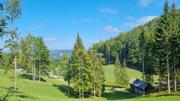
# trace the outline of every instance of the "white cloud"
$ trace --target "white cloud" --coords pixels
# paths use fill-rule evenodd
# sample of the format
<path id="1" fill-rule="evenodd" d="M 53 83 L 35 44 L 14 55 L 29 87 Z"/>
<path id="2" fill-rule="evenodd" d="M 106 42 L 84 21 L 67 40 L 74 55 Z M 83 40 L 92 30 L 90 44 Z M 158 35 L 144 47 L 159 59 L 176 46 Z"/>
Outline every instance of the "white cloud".
<path id="1" fill-rule="evenodd" d="M 123 26 L 124 25 L 125 26 L 132 27 L 136 27 L 136 26 L 144 24 L 148 22 L 157 17 L 158 16 L 143 16 L 145 17 L 141 17 L 134 21 L 128 22 L 124 22 Z"/>
<path id="2" fill-rule="evenodd" d="M 116 33 L 120 32 L 119 28 L 109 25 L 108 25 L 103 28 L 103 32 L 108 33 Z"/>
<path id="3" fill-rule="evenodd" d="M 154 0 L 139 0 L 139 2 L 142 7 L 146 7 L 150 5 Z"/>
<path id="4" fill-rule="evenodd" d="M 126 27 L 134 27 L 138 25 L 134 22 L 125 22 L 122 24 Z"/>
<path id="5" fill-rule="evenodd" d="M 118 13 L 118 9 L 108 8 L 103 8 L 98 11 L 105 14 L 117 14 Z"/>
<path id="6" fill-rule="evenodd" d="M 143 24 L 150 21 L 158 16 L 147 16 L 139 18 L 138 22 L 139 24 Z"/>

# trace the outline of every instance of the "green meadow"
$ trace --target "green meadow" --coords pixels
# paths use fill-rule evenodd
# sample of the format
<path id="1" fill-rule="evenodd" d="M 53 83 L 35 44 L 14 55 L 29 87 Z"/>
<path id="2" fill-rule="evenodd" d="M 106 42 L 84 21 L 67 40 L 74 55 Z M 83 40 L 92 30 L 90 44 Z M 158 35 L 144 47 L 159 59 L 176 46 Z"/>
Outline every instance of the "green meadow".
<path id="1" fill-rule="evenodd" d="M 0 69 L 0 95 L 1 99 L 0 101 L 48 101 L 115 101 L 113 100 L 122 101 L 178 101 L 180 98 L 179 94 L 174 94 L 168 95 L 167 96 L 165 92 L 143 96 L 136 94 L 131 93 L 128 91 L 112 91 L 108 89 L 103 93 L 101 98 L 96 97 L 96 98 L 91 97 L 82 99 L 72 97 L 67 95 L 67 90 L 66 88 L 67 82 L 66 82 L 62 80 L 56 80 L 46 77 L 45 77 L 43 81 L 37 82 L 39 81 L 34 82 L 30 79 L 29 75 L 25 73 L 18 73 L 17 84 L 17 88 L 19 89 L 15 92 L 11 92 L 10 90 L 13 84 L 12 78 L 13 76 L 11 71 L 7 71 L 7 72 L 2 69 Z M 106 83 L 107 85 L 112 83 L 112 84 L 116 85 L 114 81 L 113 70 L 113 65 L 104 66 L 104 67 L 106 78 Z M 137 77 L 141 77 L 141 73 L 139 71 L 132 69 L 127 68 L 128 72 L 130 78 Z"/>

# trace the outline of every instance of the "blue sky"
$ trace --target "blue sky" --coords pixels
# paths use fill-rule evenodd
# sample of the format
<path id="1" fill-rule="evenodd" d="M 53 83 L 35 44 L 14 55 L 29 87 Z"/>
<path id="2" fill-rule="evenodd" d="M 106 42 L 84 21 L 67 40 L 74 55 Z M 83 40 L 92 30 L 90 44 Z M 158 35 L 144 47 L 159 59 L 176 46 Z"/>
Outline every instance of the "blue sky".
<path id="1" fill-rule="evenodd" d="M 31 33 L 34 35 L 43 37 L 45 42 L 50 50 L 57 49 L 72 49 L 76 38 L 77 32 L 79 32 L 82 39 L 83 39 L 86 49 L 90 47 L 93 43 L 99 42 L 97 41 L 108 39 L 114 36 L 118 35 L 119 32 L 124 32 L 129 30 L 138 25 L 143 24 L 148 21 L 158 16 L 162 13 L 163 8 L 164 0 L 22 0 L 22 14 L 21 19 L 16 21 L 16 25 L 23 36 L 27 36 L 27 33 Z M 180 0 L 175 0 L 178 8 L 180 6 Z M 169 0 L 170 4 L 173 0 Z"/>

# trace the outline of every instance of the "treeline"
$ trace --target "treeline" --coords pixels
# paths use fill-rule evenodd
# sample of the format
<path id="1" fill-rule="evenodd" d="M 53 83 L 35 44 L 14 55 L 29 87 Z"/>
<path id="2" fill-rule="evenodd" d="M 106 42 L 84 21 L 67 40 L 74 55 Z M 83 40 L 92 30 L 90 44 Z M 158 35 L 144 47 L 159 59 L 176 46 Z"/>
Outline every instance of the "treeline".
<path id="1" fill-rule="evenodd" d="M 14 91 L 17 90 L 16 80 L 17 78 L 17 73 L 16 73 L 19 69 L 32 74 L 32 80 L 34 81 L 38 79 L 41 80 L 41 76 L 49 73 L 48 69 L 50 62 L 50 60 L 49 51 L 42 38 L 33 36 L 30 34 L 24 38 L 20 37 L 20 36 L 17 29 L 14 25 L 15 20 L 20 18 L 22 12 L 21 5 L 21 0 L 5 0 L 0 2 L 0 38 L 4 40 L 2 40 L 4 45 L 2 49 L 0 49 L 0 67 L 3 68 L 8 71 L 9 70 L 13 70 L 13 79 L 14 83 L 12 87 Z M 2 51 L 5 50 L 5 52 Z"/>
<path id="2" fill-rule="evenodd" d="M 98 96 L 99 98 L 104 90 L 104 81 L 105 83 L 104 71 L 102 65 L 101 54 L 97 53 L 95 49 L 92 49 L 87 52 L 84 47 L 82 40 L 78 33 L 77 37 L 73 50 L 71 57 L 68 60 L 68 57 L 65 53 L 60 60 L 60 64 L 61 72 L 64 77 L 64 78 L 68 83 L 69 86 L 73 88 L 73 92 L 68 91 L 70 95 L 71 94 L 72 94 L 77 97 L 81 98 L 88 97 L 92 95 L 95 97 Z"/>
<path id="3" fill-rule="evenodd" d="M 176 92 L 177 88 L 176 82 L 180 80 L 180 76 L 177 74 L 180 74 L 180 68 L 179 70 L 180 64 L 180 10 L 177 10 L 174 1 L 171 7 L 169 7 L 167 0 L 166 1 L 164 7 L 164 11 L 162 15 L 160 17 L 156 18 L 149 22 L 144 25 L 139 26 L 128 32 L 122 33 L 121 33 L 116 37 L 110 39 L 103 42 L 100 42 L 93 45 L 93 48 L 96 49 L 98 53 L 102 53 L 103 55 L 104 64 L 111 64 L 115 63 L 117 53 L 121 54 L 119 56 L 120 62 L 122 65 L 126 65 L 130 67 L 135 68 L 143 72 L 143 79 L 153 84 L 154 82 L 154 75 L 158 75 L 160 79 L 158 79 L 160 84 L 163 84 L 163 82 L 167 83 L 169 93 L 173 87 Z"/>
<path id="4" fill-rule="evenodd" d="M 19 49 L 18 60 L 18 64 L 19 62 L 18 66 L 23 69 L 29 73 L 32 73 L 33 81 L 34 81 L 38 78 L 39 82 L 41 80 L 41 76 L 46 75 L 48 75 L 50 68 L 49 69 L 50 62 L 50 58 L 49 51 L 42 38 L 41 37 L 37 37 L 33 36 L 30 34 L 29 35 L 20 41 L 19 45 L 20 51 Z M 35 75 L 37 74 L 38 76 Z"/>

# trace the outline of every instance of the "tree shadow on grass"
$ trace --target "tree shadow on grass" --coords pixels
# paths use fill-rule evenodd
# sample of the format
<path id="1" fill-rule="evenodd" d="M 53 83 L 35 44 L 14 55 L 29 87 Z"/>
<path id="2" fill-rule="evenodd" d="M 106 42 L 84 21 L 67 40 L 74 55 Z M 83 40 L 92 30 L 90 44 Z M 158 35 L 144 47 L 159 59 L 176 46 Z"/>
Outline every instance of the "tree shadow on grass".
<path id="1" fill-rule="evenodd" d="M 7 92 L 7 93 L 1 96 L 0 97 L 0 101 L 9 101 L 9 98 L 13 96 L 16 96 L 20 98 L 27 99 L 28 98 L 29 99 L 33 99 L 31 100 L 38 99 L 36 97 L 28 96 L 22 93 L 24 92 L 20 91 L 17 89 L 17 91 L 13 91 L 12 87 L 8 88 L 4 87 L 0 87 L 1 88 L 6 90 Z"/>
<path id="2" fill-rule="evenodd" d="M 0 101 L 8 101 L 8 99 L 11 95 L 10 92 L 7 92 L 5 95 L 1 96 L 0 97 Z"/>
<path id="3" fill-rule="evenodd" d="M 22 94 L 19 94 L 15 96 L 25 99 L 37 100 L 38 98 L 35 97 Z"/>
<path id="4" fill-rule="evenodd" d="M 132 93 L 128 91 L 113 91 L 111 92 L 104 92 L 102 95 L 102 97 L 106 98 L 108 100 L 116 100 L 125 99 L 129 99 L 139 97 L 142 95 L 138 94 Z"/>
<path id="5" fill-rule="evenodd" d="M 8 87 L 10 88 L 6 87 L 0 87 L 0 88 L 6 90 L 4 91 L 8 93 L 3 94 L 5 95 L 0 96 L 0 101 L 10 101 L 8 100 L 9 98 L 9 97 L 13 96 L 15 92 L 16 93 L 20 93 L 19 94 L 23 92 L 21 92 L 17 90 L 18 91 L 13 91 L 13 87 Z"/>
<path id="6" fill-rule="evenodd" d="M 28 80 L 32 80 L 33 76 L 32 78 L 32 75 L 28 74 L 23 74 L 19 75 L 19 78 L 28 79 Z M 40 81 L 44 82 L 48 82 L 46 80 L 41 77 Z M 37 80 L 39 80 L 37 76 L 36 79 Z"/>
<path id="7" fill-rule="evenodd" d="M 68 96 L 74 98 L 76 97 L 76 93 L 73 91 L 72 87 L 70 87 L 66 85 L 62 84 L 63 85 L 59 85 L 53 84 L 54 88 L 55 87 L 62 92 Z"/>
<path id="8" fill-rule="evenodd" d="M 156 97 L 169 96 L 180 96 L 180 93 L 178 92 L 176 93 L 170 93 L 172 94 L 167 93 L 161 94 L 161 93 L 154 96 Z"/>

